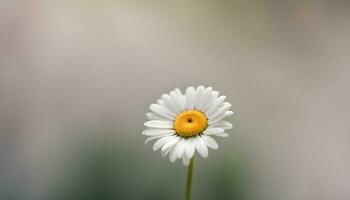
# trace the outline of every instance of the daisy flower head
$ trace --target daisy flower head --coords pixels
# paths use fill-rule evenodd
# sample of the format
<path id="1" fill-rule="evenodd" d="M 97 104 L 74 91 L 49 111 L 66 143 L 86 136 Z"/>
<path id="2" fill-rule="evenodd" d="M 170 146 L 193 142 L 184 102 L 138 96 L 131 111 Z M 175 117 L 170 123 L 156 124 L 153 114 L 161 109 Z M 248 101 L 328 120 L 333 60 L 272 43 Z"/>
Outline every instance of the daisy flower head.
<path id="1" fill-rule="evenodd" d="M 208 156 L 208 148 L 214 149 L 218 149 L 218 145 L 213 136 L 222 137 L 228 137 L 226 130 L 231 129 L 233 125 L 224 119 L 234 113 L 230 109 L 232 104 L 225 102 L 226 96 L 219 96 L 219 92 L 214 90 L 210 87 L 200 86 L 196 88 L 192 87 L 188 87 L 184 94 L 178 88 L 162 95 L 160 99 L 149 107 L 151 111 L 146 114 L 148 121 L 143 124 L 148 128 L 143 131 L 143 135 L 149 136 L 144 143 L 155 140 L 153 147 L 154 151 L 160 150 L 163 157 L 168 156 L 171 162 L 181 159 L 186 167 L 194 155 L 196 151 L 204 158 Z"/>

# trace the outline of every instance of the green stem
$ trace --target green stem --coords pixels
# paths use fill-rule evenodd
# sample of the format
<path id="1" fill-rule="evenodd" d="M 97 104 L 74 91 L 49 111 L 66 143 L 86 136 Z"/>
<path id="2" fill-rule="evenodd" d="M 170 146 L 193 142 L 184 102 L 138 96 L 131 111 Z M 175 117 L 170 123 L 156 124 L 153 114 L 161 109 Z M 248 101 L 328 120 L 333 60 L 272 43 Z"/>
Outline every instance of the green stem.
<path id="1" fill-rule="evenodd" d="M 191 188 L 192 178 L 193 170 L 194 156 L 190 161 L 188 168 L 187 176 L 186 181 L 185 196 L 185 200 L 191 200 Z"/>

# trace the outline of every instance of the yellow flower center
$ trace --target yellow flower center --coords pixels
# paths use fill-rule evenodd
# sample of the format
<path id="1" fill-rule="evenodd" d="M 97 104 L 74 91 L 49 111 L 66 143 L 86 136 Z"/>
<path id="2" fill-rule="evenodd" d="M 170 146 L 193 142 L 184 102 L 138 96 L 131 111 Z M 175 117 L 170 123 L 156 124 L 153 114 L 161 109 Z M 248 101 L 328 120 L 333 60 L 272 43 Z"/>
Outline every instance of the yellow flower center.
<path id="1" fill-rule="evenodd" d="M 186 138 L 193 137 L 201 134 L 207 127 L 207 119 L 204 113 L 201 112 L 196 110 L 189 110 L 181 113 L 176 117 L 174 124 L 174 129 L 179 136 Z"/>

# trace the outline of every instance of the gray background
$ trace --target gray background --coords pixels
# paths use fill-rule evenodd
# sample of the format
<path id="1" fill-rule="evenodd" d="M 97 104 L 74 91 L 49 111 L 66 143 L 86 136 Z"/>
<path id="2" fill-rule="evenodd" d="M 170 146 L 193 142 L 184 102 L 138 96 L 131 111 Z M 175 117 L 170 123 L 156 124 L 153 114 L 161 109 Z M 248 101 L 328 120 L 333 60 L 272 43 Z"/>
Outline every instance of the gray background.
<path id="1" fill-rule="evenodd" d="M 269 0 L 257 1 L 137 1 L 1 0 L 0 8 L 0 199 L 182 199 L 186 168 L 179 162 L 173 164 L 161 157 L 159 152 L 152 152 L 151 145 L 143 145 L 145 137 L 141 135 L 148 106 L 162 94 L 176 87 L 184 89 L 188 86 L 211 86 L 227 96 L 236 114 L 231 119 L 235 126 L 228 139 L 217 139 L 220 147 L 217 151 L 210 151 L 208 159 L 196 158 L 193 190 L 195 199 L 321 200 L 346 200 L 350 198 L 350 140 L 349 126 L 350 112 L 349 75 L 350 28 L 349 23 L 350 4 L 345 1 L 273 1 Z"/>

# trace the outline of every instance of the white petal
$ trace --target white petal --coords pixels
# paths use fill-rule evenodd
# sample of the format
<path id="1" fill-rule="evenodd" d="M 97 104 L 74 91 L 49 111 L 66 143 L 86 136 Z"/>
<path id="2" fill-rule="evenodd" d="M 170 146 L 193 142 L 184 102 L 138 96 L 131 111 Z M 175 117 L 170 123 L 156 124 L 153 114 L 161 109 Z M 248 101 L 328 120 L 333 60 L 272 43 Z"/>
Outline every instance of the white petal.
<path id="1" fill-rule="evenodd" d="M 167 151 L 165 150 L 171 147 L 176 144 L 177 144 L 177 142 L 182 138 L 179 137 L 175 137 L 177 138 L 173 139 L 165 144 L 166 145 L 162 146 L 162 150 L 160 151 Z"/>
<path id="2" fill-rule="evenodd" d="M 186 109 L 185 108 L 185 107 L 183 103 L 182 94 L 181 96 L 176 93 L 175 91 L 171 91 L 170 94 L 171 98 L 172 98 L 174 103 L 180 112 Z"/>
<path id="3" fill-rule="evenodd" d="M 228 133 L 224 132 L 225 133 L 221 133 L 213 135 L 213 136 L 224 137 L 228 137 L 229 136 Z"/>
<path id="4" fill-rule="evenodd" d="M 197 137 L 195 141 L 195 147 L 200 155 L 205 158 L 208 156 L 208 151 L 207 147 L 204 143 L 202 139 L 199 137 Z"/>
<path id="5" fill-rule="evenodd" d="M 175 90 L 174 90 L 176 94 L 180 97 L 182 105 L 183 105 L 184 109 L 186 109 L 186 100 L 185 96 L 184 96 L 179 88 L 175 88 Z"/>
<path id="6" fill-rule="evenodd" d="M 226 102 L 222 104 L 224 105 L 218 109 L 214 114 L 210 115 L 207 116 L 209 120 L 209 121 L 213 121 L 217 119 L 219 117 L 223 115 L 227 110 L 231 108 L 232 105 L 230 103 Z"/>
<path id="7" fill-rule="evenodd" d="M 219 92 L 218 91 L 214 91 L 212 92 L 214 99 L 214 100 L 218 98 L 219 94 Z"/>
<path id="8" fill-rule="evenodd" d="M 213 120 L 209 120 L 208 123 L 209 125 L 214 124 L 231 115 L 235 113 L 232 111 L 226 111 L 224 114 Z"/>
<path id="9" fill-rule="evenodd" d="M 186 90 L 186 100 L 187 106 L 186 104 L 187 109 L 192 109 L 194 108 L 195 100 L 195 91 L 194 87 L 188 87 Z"/>
<path id="10" fill-rule="evenodd" d="M 213 88 L 209 87 L 205 89 L 201 98 L 200 105 L 198 107 L 199 110 L 204 111 L 204 107 L 205 108 L 207 107 L 209 102 L 211 101 L 212 95 L 212 89 Z"/>
<path id="11" fill-rule="evenodd" d="M 149 136 L 163 135 L 168 134 L 174 134 L 176 133 L 175 130 L 171 129 L 147 129 L 143 131 L 143 134 Z"/>
<path id="12" fill-rule="evenodd" d="M 150 109 L 150 110 L 159 115 L 163 117 L 168 119 L 173 120 L 176 116 L 175 114 L 170 112 L 169 110 L 158 104 L 151 104 Z"/>
<path id="13" fill-rule="evenodd" d="M 169 120 L 165 118 L 160 116 L 161 115 L 158 115 L 152 112 L 148 112 L 147 114 L 146 112 L 146 116 L 148 120 L 162 120 L 167 121 Z"/>
<path id="14" fill-rule="evenodd" d="M 166 145 L 163 146 L 161 150 L 163 156 L 164 153 L 165 155 L 170 152 L 170 150 L 174 147 L 176 143 L 172 143 L 174 144 L 169 144 L 165 146 Z"/>
<path id="15" fill-rule="evenodd" d="M 226 121 L 220 121 L 216 123 L 209 126 L 208 128 L 218 127 L 219 128 L 228 129 L 232 129 L 233 126 L 230 122 Z"/>
<path id="16" fill-rule="evenodd" d="M 186 155 L 185 153 L 182 158 L 183 164 L 186 166 L 188 166 L 190 162 L 190 160 Z"/>
<path id="17" fill-rule="evenodd" d="M 187 148 L 186 146 L 185 152 L 188 158 L 192 158 L 194 154 L 195 150 L 195 140 L 193 138 L 189 138 L 188 141 Z"/>
<path id="18" fill-rule="evenodd" d="M 167 150 L 161 151 L 161 156 L 163 157 L 167 156 L 172 149 L 171 147 L 174 147 L 172 146 L 169 148 L 165 149 Z"/>
<path id="19" fill-rule="evenodd" d="M 199 110 L 200 110 L 201 106 L 202 106 L 203 102 L 204 99 L 202 98 L 205 91 L 205 90 L 204 86 L 201 86 L 197 87 L 195 95 L 195 108 Z"/>
<path id="20" fill-rule="evenodd" d="M 172 135 L 170 136 L 166 136 L 159 139 L 154 143 L 153 148 L 154 151 L 158 150 L 160 148 L 167 143 L 172 140 L 174 140 L 178 137 L 173 135 Z"/>
<path id="21" fill-rule="evenodd" d="M 225 101 L 226 97 L 227 96 L 220 96 L 220 97 L 216 99 L 212 105 L 208 110 L 206 113 L 206 116 L 209 116 L 213 114 L 222 106 L 224 101 Z"/>
<path id="22" fill-rule="evenodd" d="M 207 146 L 213 149 L 218 149 L 218 145 L 216 141 L 211 137 L 207 135 L 202 135 L 201 137 Z"/>
<path id="23" fill-rule="evenodd" d="M 172 98 L 171 98 L 169 94 L 164 94 L 162 95 L 162 99 L 164 102 L 165 106 L 175 114 L 178 114 L 179 112 L 179 110 L 176 106 Z"/>
<path id="24" fill-rule="evenodd" d="M 214 90 L 213 92 L 211 87 L 209 87 L 209 89 L 208 87 L 204 98 L 204 102 L 202 107 L 202 111 L 204 112 L 208 111 L 208 109 L 212 106 L 214 102 L 217 97 L 215 96 L 214 95 Z"/>
<path id="25" fill-rule="evenodd" d="M 223 133 L 225 130 L 223 128 L 219 128 L 215 127 L 216 128 L 207 128 L 203 133 L 203 134 L 208 135 L 213 135 Z"/>
<path id="26" fill-rule="evenodd" d="M 156 139 L 168 136 L 172 136 L 174 134 L 167 134 L 165 135 L 160 135 L 148 137 L 145 141 L 145 145 L 146 144 L 151 141 Z"/>
<path id="27" fill-rule="evenodd" d="M 144 123 L 145 126 L 153 128 L 162 128 L 169 129 L 173 127 L 173 123 L 169 121 L 153 120 L 149 121 L 148 121 Z"/>
<path id="28" fill-rule="evenodd" d="M 165 104 L 163 100 L 162 99 L 158 99 L 157 102 L 159 105 L 164 106 L 165 106 Z"/>
<path id="29" fill-rule="evenodd" d="M 179 160 L 182 157 L 186 148 L 187 140 L 185 139 L 181 139 L 176 145 L 174 148 L 175 148 L 175 155 Z"/>
<path id="30" fill-rule="evenodd" d="M 175 148 L 172 148 L 172 149 L 169 154 L 169 159 L 171 162 L 175 162 L 176 160 Z"/>
<path id="31" fill-rule="evenodd" d="M 180 96 L 182 96 L 183 95 L 180 89 L 179 88 L 175 88 L 174 91 Z"/>

